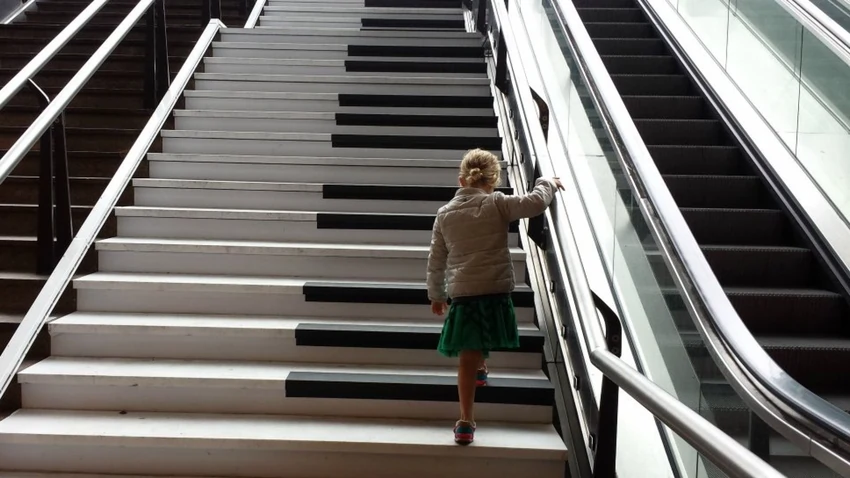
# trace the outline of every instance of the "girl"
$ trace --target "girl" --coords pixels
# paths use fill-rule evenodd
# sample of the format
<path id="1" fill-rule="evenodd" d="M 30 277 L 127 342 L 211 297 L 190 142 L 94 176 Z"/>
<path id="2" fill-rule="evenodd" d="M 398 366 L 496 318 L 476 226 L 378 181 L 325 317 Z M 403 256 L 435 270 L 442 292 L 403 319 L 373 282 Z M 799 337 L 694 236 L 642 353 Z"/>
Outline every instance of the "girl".
<path id="1" fill-rule="evenodd" d="M 459 176 L 460 188 L 450 202 L 439 209 L 433 228 L 427 272 L 428 291 L 433 313 L 441 316 L 446 313 L 448 297 L 452 300 L 437 349 L 445 356 L 459 357 L 458 382 L 460 417 L 454 428 L 455 440 L 460 445 L 471 444 L 476 426 L 473 413 L 475 386 L 486 386 L 488 373 L 485 361 L 491 350 L 519 348 L 518 331 L 510 293 L 514 290 L 514 276 L 508 242 L 508 226 L 514 221 L 539 215 L 549 206 L 561 184 L 558 178 L 538 179 L 532 192 L 523 196 L 507 196 L 494 190 L 500 183 L 501 166 L 497 157 L 489 152 L 478 149 L 467 152 L 462 161 Z"/>

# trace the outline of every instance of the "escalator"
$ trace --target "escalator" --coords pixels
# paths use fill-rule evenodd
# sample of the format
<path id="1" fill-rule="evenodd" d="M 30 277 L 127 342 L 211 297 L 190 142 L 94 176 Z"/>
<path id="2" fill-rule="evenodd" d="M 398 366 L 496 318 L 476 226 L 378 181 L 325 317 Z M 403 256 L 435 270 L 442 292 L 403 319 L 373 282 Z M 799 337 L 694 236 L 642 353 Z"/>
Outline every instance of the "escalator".
<path id="1" fill-rule="evenodd" d="M 838 368 L 850 361 L 850 333 L 847 322 L 849 304 L 838 285 L 790 212 L 785 210 L 751 158 L 745 152 L 677 60 L 635 0 L 573 0 L 581 18 L 672 195 L 733 306 L 754 336 L 780 367 L 807 388 L 845 410 L 850 410 L 850 384 Z M 706 414 L 731 435 L 745 435 L 749 418 L 748 407 L 741 401 L 712 362 L 689 316 L 684 314 L 678 319 L 685 346 L 701 381 Z M 771 464 L 792 477 L 806 469 L 806 458 L 773 454 Z M 664 265 L 660 255 L 656 255 L 659 272 Z M 670 300 L 678 300 L 678 295 L 670 293 Z"/>

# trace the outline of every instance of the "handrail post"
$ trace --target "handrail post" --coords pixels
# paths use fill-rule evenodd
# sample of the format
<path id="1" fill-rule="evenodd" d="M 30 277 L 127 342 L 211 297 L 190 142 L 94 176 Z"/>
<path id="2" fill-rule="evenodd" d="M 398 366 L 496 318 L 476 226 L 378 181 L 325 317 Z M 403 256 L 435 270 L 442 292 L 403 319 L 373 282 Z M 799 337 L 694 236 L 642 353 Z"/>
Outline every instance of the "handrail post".
<path id="1" fill-rule="evenodd" d="M 53 154 L 54 126 L 52 126 L 43 133 L 40 140 L 37 220 L 37 259 L 36 272 L 43 275 L 50 274 L 55 264 L 54 233 L 54 221 Z M 40 113 L 49 105 L 49 98 L 46 94 L 35 82 L 30 79 L 27 84 L 37 94 Z"/>
<path id="2" fill-rule="evenodd" d="M 600 400 L 599 417 L 596 430 L 593 435 L 595 443 L 591 443 L 594 447 L 593 478 L 615 478 L 616 471 L 618 411 L 619 387 L 606 374 L 603 378 Z M 606 344 L 609 352 L 620 358 L 622 347 L 622 326 L 615 312 L 593 292 L 592 294 L 594 304 L 605 322 L 606 330 Z"/>
<path id="3" fill-rule="evenodd" d="M 157 0 L 153 6 L 155 21 L 155 56 L 156 76 L 155 101 L 152 108 L 159 104 L 170 86 L 170 66 L 168 50 L 166 13 L 164 0 Z"/>
<path id="4" fill-rule="evenodd" d="M 73 226 L 69 178 L 65 124 L 65 115 L 63 111 L 58 117 L 52 128 L 53 144 L 54 148 L 52 156 L 53 163 L 55 212 L 54 216 L 56 236 L 54 263 L 50 265 L 52 269 L 68 248 L 73 238 Z"/>

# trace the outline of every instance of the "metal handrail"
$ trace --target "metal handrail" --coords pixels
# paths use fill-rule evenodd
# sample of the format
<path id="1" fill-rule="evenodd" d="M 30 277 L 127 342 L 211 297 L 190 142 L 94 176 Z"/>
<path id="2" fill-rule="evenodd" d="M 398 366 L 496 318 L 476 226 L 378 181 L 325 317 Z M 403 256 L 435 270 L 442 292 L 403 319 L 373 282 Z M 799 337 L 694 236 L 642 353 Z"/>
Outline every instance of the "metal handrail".
<path id="1" fill-rule="evenodd" d="M 850 33 L 819 8 L 808 0 L 774 0 L 793 17 L 823 43 L 846 64 L 850 67 Z"/>
<path id="2" fill-rule="evenodd" d="M 255 28 L 264 9 L 267 3 L 267 0 L 256 0 L 256 1 L 248 17 L 244 26 L 245 29 Z"/>
<path id="3" fill-rule="evenodd" d="M 802 386 L 776 364 L 756 340 L 735 310 L 713 272 L 651 157 L 572 2 L 558 0 L 555 9 L 563 30 L 577 51 L 578 67 L 592 94 L 592 98 L 606 128 L 620 148 L 626 176 L 634 182 L 633 189 L 641 201 L 640 205 L 649 224 L 664 234 L 667 241 L 658 241 L 664 253 L 678 261 L 673 276 L 692 311 L 699 310 L 698 303 L 705 308 L 707 319 L 720 336 L 721 342 L 706 340 L 708 347 L 729 350 L 760 385 L 766 388 L 785 404 L 846 440 L 850 438 L 850 415 Z M 765 413 L 769 413 L 764 404 L 748 400 L 751 407 Z M 814 430 L 807 429 L 806 436 L 812 435 Z M 730 364 L 720 364 L 722 368 Z"/>
<path id="4" fill-rule="evenodd" d="M 121 22 L 51 102 L 45 110 L 12 146 L 0 160 L 0 184 L 6 179 L 44 133 L 80 91 L 103 63 L 146 12 L 158 0 L 140 0 L 127 16 Z"/>
<path id="5" fill-rule="evenodd" d="M 94 0 L 84 9 L 55 37 L 11 79 L 0 90 L 0 108 L 2 108 L 26 85 L 28 80 L 34 77 L 109 1 L 110 0 Z"/>
<path id="6" fill-rule="evenodd" d="M 570 285 L 592 363 L 607 377 L 726 473 L 738 477 L 765 478 L 779 478 L 784 476 L 697 413 L 689 408 L 617 357 L 616 350 L 611 350 L 598 318 L 597 311 L 601 308 L 594 302 L 594 295 L 589 286 L 575 238 L 570 230 L 568 240 L 555 240 L 568 253 L 564 258 L 557 247 L 555 253 L 565 266 L 561 270 L 563 280 Z M 499 32 L 507 50 L 518 51 L 518 43 L 511 28 L 504 28 L 509 18 L 506 7 L 501 0 L 490 2 L 493 6 L 494 17 L 499 25 Z M 519 103 L 525 108 L 530 108 L 534 103 L 527 81 L 522 74 L 512 76 L 515 83 L 512 88 L 520 97 Z M 538 157 L 547 161 L 539 161 L 541 174 L 555 174 L 554 164 L 545 151 L 537 151 Z M 518 64 L 511 71 L 527 71 L 521 53 L 508 56 L 507 61 Z M 533 144 L 547 144 L 541 129 L 529 128 Z M 549 209 L 545 214 L 551 225 L 553 213 Z M 643 144 L 633 124 L 632 128 L 639 143 Z M 563 136 L 559 123 L 555 121 L 555 129 Z M 517 29 L 524 29 L 524 25 L 517 21 Z M 613 97 L 622 103 L 615 89 Z M 521 108 L 518 114 L 531 116 Z M 550 231 L 556 239 L 558 231 Z M 569 228 L 569 222 L 564 221 L 565 228 Z"/>
<path id="7" fill-rule="evenodd" d="M 124 191 L 180 98 L 207 50 L 220 30 L 226 27 L 215 18 L 207 25 L 148 122 L 120 165 L 53 272 L 49 277 L 0 357 L 0 398 L 5 393 L 32 345 L 76 271 Z"/>

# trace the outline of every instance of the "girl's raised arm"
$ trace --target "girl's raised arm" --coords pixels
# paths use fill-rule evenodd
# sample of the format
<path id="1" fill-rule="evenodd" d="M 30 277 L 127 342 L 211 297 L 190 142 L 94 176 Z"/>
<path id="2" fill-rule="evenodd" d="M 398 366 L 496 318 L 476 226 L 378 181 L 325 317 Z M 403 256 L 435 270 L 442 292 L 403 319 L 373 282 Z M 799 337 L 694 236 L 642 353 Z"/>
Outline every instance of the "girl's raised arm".
<path id="1" fill-rule="evenodd" d="M 543 213 L 551 203 L 558 189 L 563 189 L 558 178 L 539 178 L 536 182 L 533 190 L 529 193 L 525 195 L 506 196 L 500 193 L 496 193 L 495 202 L 501 214 L 506 221 L 511 222 L 523 218 L 528 218 L 537 216 Z"/>

